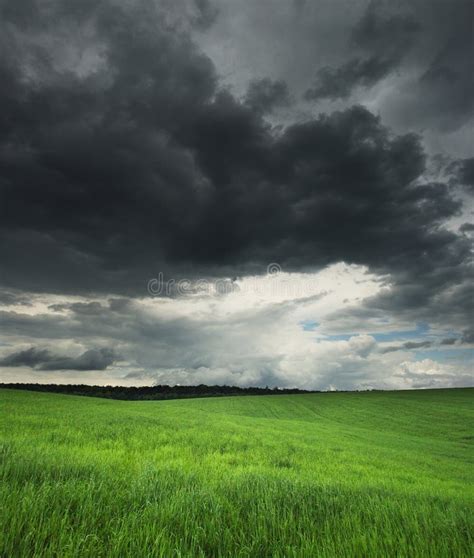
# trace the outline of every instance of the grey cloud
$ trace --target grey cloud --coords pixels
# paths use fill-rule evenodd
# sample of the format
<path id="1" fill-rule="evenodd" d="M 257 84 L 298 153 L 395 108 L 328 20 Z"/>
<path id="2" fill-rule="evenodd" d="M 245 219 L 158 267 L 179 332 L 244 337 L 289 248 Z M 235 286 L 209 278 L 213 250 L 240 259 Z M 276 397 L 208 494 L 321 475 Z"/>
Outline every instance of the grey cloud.
<path id="1" fill-rule="evenodd" d="M 324 67 L 318 70 L 316 84 L 305 92 L 304 96 L 306 100 L 315 100 L 327 98 L 333 99 L 347 99 L 352 93 L 354 88 L 359 86 L 364 87 L 368 87 L 373 85 L 386 76 L 395 66 L 394 61 L 389 59 L 383 59 L 374 56 L 366 59 L 357 58 L 353 58 L 339 68 Z"/>
<path id="2" fill-rule="evenodd" d="M 364 51 L 372 53 L 377 52 L 389 57 L 396 58 L 402 54 L 411 46 L 422 27 L 420 23 L 410 9 L 403 13 L 403 7 L 399 8 L 401 13 L 390 13 L 392 7 L 389 3 L 372 0 L 363 15 L 354 28 L 351 39 L 352 44 Z"/>
<path id="3" fill-rule="evenodd" d="M 434 374 L 405 371 L 402 373 L 397 375 L 397 376 L 410 383 L 410 387 L 414 389 L 421 389 L 455 387 L 462 387 L 469 386 L 472 382 L 472 378 L 465 374 L 455 377 L 451 374 Z"/>
<path id="4" fill-rule="evenodd" d="M 474 343 L 474 329 L 471 328 L 464 331 L 462 337 L 462 343 L 466 343 L 471 344 L 469 343 Z"/>
<path id="5" fill-rule="evenodd" d="M 2 310 L 0 313 L 0 322 L 2 326 L 2 334 L 6 336 L 17 336 L 21 338 L 25 338 L 29 337 L 41 339 L 41 338 L 48 339 L 62 339 L 71 337 L 70 320 L 64 317 L 54 316 L 47 314 L 31 315 L 20 312 L 10 311 L 10 312 Z"/>
<path id="6" fill-rule="evenodd" d="M 217 6 L 213 0 L 194 0 L 198 15 L 193 19 L 193 23 L 201 29 L 205 29 L 212 25 L 216 20 L 219 14 L 219 10 Z"/>
<path id="7" fill-rule="evenodd" d="M 326 66 L 318 70 L 316 81 L 314 86 L 305 92 L 306 100 L 349 98 L 355 87 L 368 87 L 372 86 L 397 68 L 413 44 L 414 37 L 420 30 L 420 25 L 412 15 L 397 15 L 385 16 L 382 11 L 380 3 L 371 2 L 365 13 L 353 30 L 351 44 L 366 55 L 352 58 L 341 66 L 335 67 Z"/>
<path id="8" fill-rule="evenodd" d="M 472 66 L 473 38 L 472 27 L 474 4 L 469 0 L 434 0 L 428 4 L 426 0 L 379 1 L 370 3 L 360 0 L 344 2 L 344 10 L 328 0 L 286 3 L 264 0 L 250 4 L 242 0 L 222 0 L 222 12 L 207 37 L 200 37 L 200 43 L 217 60 L 219 72 L 240 92 L 244 91 L 249 79 L 260 79 L 262 75 L 285 80 L 297 97 L 305 93 L 318 69 L 329 68 L 326 72 L 335 84 L 334 89 L 344 95 L 348 88 L 340 82 L 345 75 L 354 86 L 348 99 L 338 99 L 335 103 L 336 108 L 347 107 L 348 101 L 364 104 L 368 103 L 391 126 L 398 131 L 422 131 L 432 152 L 442 150 L 469 157 L 469 130 L 473 128 L 472 93 Z M 319 99 L 317 110 L 326 111 L 331 107 L 330 100 Z M 295 118 L 302 118 L 299 107 L 295 109 Z M 449 73 L 454 79 L 443 79 Z M 329 84 L 324 94 L 329 93 Z"/>
<path id="9" fill-rule="evenodd" d="M 81 302 L 77 303 L 71 303 L 53 304 L 49 306 L 49 310 L 58 311 L 69 310 L 77 314 L 96 315 L 101 314 L 103 308 L 102 304 L 96 301 L 90 301 L 92 302 L 84 303 Z"/>
<path id="10" fill-rule="evenodd" d="M 400 86 L 394 89 L 392 94 L 387 96 L 382 109 L 387 116 L 405 128 L 432 130 L 438 134 L 450 134 L 466 126 L 472 125 L 474 114 L 474 80 L 472 80 L 473 64 L 474 35 L 472 31 L 472 23 L 474 16 L 474 4 L 469 0 L 456 0 L 452 2 L 433 2 L 428 10 L 424 1 L 413 2 L 413 7 L 424 27 L 424 33 L 413 65 L 417 68 L 417 75 L 412 79 L 405 79 L 402 73 L 400 80 Z"/>
<path id="11" fill-rule="evenodd" d="M 4 306 L 17 305 L 25 305 L 29 306 L 31 303 L 29 296 L 21 292 L 16 291 L 4 290 L 0 290 L 0 305 Z"/>
<path id="12" fill-rule="evenodd" d="M 245 103 L 260 114 L 270 113 L 276 108 L 290 105 L 290 96 L 287 84 L 283 81 L 274 81 L 268 78 L 264 78 L 259 80 L 253 80 L 249 85 L 245 99 Z"/>
<path id="13" fill-rule="evenodd" d="M 32 347 L 32 348 L 7 355 L 0 360 L 0 366 L 17 367 L 25 366 L 39 370 L 49 371 L 60 370 L 75 370 L 79 371 L 98 370 L 104 370 L 118 358 L 112 350 L 104 348 L 87 350 L 82 354 L 76 357 L 61 356 L 53 354 L 49 350 Z"/>
<path id="14" fill-rule="evenodd" d="M 400 270 L 391 278 L 392 284 L 390 288 L 375 296 L 365 299 L 360 308 L 349 307 L 342 311 L 338 310 L 325 318 L 329 328 L 334 324 L 344 324 L 349 331 L 357 331 L 361 328 L 365 331 L 377 331 L 376 325 L 389 316 L 393 319 L 405 324 L 413 324 L 424 322 L 442 329 L 449 325 L 451 330 L 461 334 L 462 331 L 469 331 L 474 313 L 474 286 L 472 280 L 472 265 L 467 261 L 454 269 L 448 265 L 445 269 L 420 266 L 418 276 Z"/>
<path id="15" fill-rule="evenodd" d="M 464 223 L 459 227 L 460 232 L 466 233 L 470 233 L 474 231 L 474 224 L 470 223 Z"/>
<path id="16" fill-rule="evenodd" d="M 421 341 L 419 342 L 406 342 L 400 345 L 386 347 L 382 349 L 382 353 L 386 353 L 403 350 L 410 350 L 423 348 L 427 348 L 433 345 L 431 341 Z"/>
<path id="17" fill-rule="evenodd" d="M 114 363 L 117 358 L 114 351 L 105 348 L 88 350 L 77 357 L 65 357 L 55 356 L 39 365 L 39 370 L 76 370 L 80 371 L 95 370 L 105 370 L 110 365 Z"/>
<path id="18" fill-rule="evenodd" d="M 459 160 L 452 163 L 450 170 L 456 174 L 456 178 L 460 185 L 461 185 L 469 192 L 474 193 L 474 157 L 470 158 Z"/>
<path id="19" fill-rule="evenodd" d="M 419 342 L 407 342 L 403 344 L 403 347 L 407 349 L 412 349 L 425 348 L 430 347 L 432 343 L 429 341 L 423 341 Z"/>
<path id="20" fill-rule="evenodd" d="M 32 348 L 10 354 L 0 359 L 0 366 L 18 367 L 25 366 L 33 368 L 40 364 L 48 361 L 52 356 L 48 350 L 43 349 L 39 349 L 32 347 Z"/>
<path id="21" fill-rule="evenodd" d="M 456 344 L 456 343 L 458 339 L 456 338 L 444 338 L 440 343 L 440 345 L 445 345 L 450 346 Z"/>

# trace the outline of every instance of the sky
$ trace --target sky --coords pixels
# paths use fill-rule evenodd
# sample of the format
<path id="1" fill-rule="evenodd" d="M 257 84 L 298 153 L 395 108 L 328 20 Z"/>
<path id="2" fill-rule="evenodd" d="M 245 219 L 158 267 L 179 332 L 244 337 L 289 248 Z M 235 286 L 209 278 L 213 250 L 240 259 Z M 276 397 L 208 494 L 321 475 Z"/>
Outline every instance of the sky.
<path id="1" fill-rule="evenodd" d="M 344 0 L 0 0 L 0 381 L 112 385 L 217 384 L 335 390 L 439 388 L 474 385 L 473 239 L 474 235 L 474 4 L 469 0 L 400 0 L 396 2 Z"/>

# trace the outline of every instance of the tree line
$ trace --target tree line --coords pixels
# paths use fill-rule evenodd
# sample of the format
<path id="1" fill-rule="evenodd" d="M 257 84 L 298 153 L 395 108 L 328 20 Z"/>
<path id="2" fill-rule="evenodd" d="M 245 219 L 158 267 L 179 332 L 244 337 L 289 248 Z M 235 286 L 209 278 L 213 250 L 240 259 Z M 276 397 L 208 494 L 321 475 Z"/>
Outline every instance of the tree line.
<path id="1" fill-rule="evenodd" d="M 0 383 L 0 388 L 24 390 L 85 396 L 124 400 L 161 400 L 187 398 L 256 395 L 271 395 L 292 394 L 315 393 L 310 391 L 293 388 L 289 389 L 274 387 L 242 387 L 222 385 L 214 385 L 210 386 L 202 384 L 196 386 L 166 385 L 161 385 L 134 387 L 118 386 L 103 386 L 76 384 L 49 384 L 27 383 Z"/>

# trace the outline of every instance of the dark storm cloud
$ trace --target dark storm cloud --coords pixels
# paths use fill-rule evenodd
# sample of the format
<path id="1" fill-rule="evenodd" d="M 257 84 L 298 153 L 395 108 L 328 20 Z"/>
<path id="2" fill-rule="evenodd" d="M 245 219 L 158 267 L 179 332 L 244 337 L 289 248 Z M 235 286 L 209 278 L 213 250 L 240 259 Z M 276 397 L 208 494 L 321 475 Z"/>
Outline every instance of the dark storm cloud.
<path id="1" fill-rule="evenodd" d="M 474 157 L 467 159 L 463 160 L 460 166 L 460 179 L 461 183 L 468 186 L 472 189 L 474 189 Z"/>
<path id="2" fill-rule="evenodd" d="M 468 192 L 474 193 L 474 157 L 455 161 L 449 165 L 448 170 L 455 175 L 455 182 L 459 183 L 464 189 Z"/>
<path id="3" fill-rule="evenodd" d="M 281 106 L 288 106 L 290 103 L 290 97 L 287 84 L 283 81 L 273 81 L 268 78 L 264 78 L 259 80 L 253 80 L 249 85 L 245 99 L 245 103 L 261 114 L 269 113 Z"/>
<path id="4" fill-rule="evenodd" d="M 9 367 L 28 367 L 46 371 L 61 370 L 75 370 L 79 371 L 100 370 L 104 370 L 116 360 L 117 358 L 114 352 L 107 348 L 86 350 L 83 354 L 76 357 L 61 356 L 53 354 L 48 350 L 33 347 L 29 349 L 9 354 L 0 360 L 0 366 Z"/>
<path id="5" fill-rule="evenodd" d="M 386 76 L 397 68 L 413 44 L 414 38 L 420 30 L 420 25 L 411 14 L 401 15 L 397 14 L 388 16 L 383 14 L 381 8 L 381 3 L 371 2 L 363 16 L 354 29 L 352 35 L 351 46 L 363 54 L 358 57 L 353 57 L 341 66 L 335 68 L 326 66 L 318 70 L 316 84 L 304 94 L 307 100 L 348 98 L 356 87 L 370 87 Z"/>
<path id="6" fill-rule="evenodd" d="M 436 296 L 443 300 L 438 309 L 467 301 L 467 290 L 469 247 L 467 239 L 447 230 L 441 225 L 462 209 L 446 183 L 424 181 L 425 157 L 420 138 L 411 134 L 394 136 L 375 115 L 359 105 L 292 125 L 282 131 L 274 130 L 261 114 L 288 100 L 283 82 L 264 80 L 253 82 L 243 103 L 219 86 L 214 66 L 180 27 L 167 22 L 159 8 L 151 3 L 48 3 L 8 1 L 2 3 L 2 44 L 9 46 L 1 51 L 0 167 L 2 282 L 9 287 L 58 292 L 105 292 L 145 294 L 146 282 L 159 271 L 196 276 L 240 272 L 276 261 L 288 269 L 316 267 L 342 261 L 367 265 L 382 273 L 392 273 L 397 287 L 391 297 L 378 301 L 388 308 L 435 307 Z M 353 32 L 354 45 L 363 53 L 363 62 L 376 57 L 375 74 L 383 73 L 384 64 L 395 68 L 418 31 L 418 24 L 407 15 L 383 16 L 372 6 Z M 94 303 L 54 309 L 93 314 L 102 310 Z M 207 1 L 196 4 L 203 14 L 213 11 Z M 448 64 L 442 56 L 434 65 Z"/>

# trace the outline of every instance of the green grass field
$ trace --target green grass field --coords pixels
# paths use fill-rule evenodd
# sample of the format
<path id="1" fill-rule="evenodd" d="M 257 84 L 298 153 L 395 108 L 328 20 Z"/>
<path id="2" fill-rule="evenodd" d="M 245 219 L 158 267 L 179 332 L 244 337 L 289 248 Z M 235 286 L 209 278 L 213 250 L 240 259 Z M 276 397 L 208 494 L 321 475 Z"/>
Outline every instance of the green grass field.
<path id="1" fill-rule="evenodd" d="M 0 553 L 2 557 L 190 557 L 378 557 L 473 556 L 473 411 L 474 389 L 401 392 L 340 393 L 141 402 L 127 402 L 28 392 L 0 390 L 1 417 L 1 527 Z"/>

